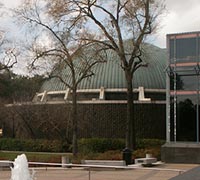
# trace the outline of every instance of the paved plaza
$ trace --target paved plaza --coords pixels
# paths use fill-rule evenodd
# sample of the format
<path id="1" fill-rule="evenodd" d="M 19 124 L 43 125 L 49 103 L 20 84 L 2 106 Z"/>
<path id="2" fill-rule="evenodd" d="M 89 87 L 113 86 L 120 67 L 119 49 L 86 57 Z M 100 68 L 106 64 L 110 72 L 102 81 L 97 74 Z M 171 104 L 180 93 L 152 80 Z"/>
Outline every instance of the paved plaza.
<path id="1" fill-rule="evenodd" d="M 198 166 L 199 165 L 189 164 L 164 164 L 150 168 L 139 168 L 126 170 L 122 169 L 93 169 L 89 170 L 84 168 L 36 168 L 34 169 L 35 173 L 35 180 L 168 180 L 182 173 Z M 11 171 L 8 169 L 1 169 L 0 172 L 0 180 L 10 180 L 11 176 Z"/>

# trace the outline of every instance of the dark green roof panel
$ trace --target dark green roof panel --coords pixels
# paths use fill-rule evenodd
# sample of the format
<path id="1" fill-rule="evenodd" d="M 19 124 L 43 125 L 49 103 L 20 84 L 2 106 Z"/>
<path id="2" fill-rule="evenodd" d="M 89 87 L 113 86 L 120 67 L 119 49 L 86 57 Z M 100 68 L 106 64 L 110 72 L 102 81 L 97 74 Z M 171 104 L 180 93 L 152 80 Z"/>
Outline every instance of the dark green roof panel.
<path id="1" fill-rule="evenodd" d="M 133 84 L 134 88 L 138 88 L 139 86 L 143 86 L 144 88 L 153 89 L 165 89 L 165 74 L 164 70 L 166 67 L 167 58 L 167 54 L 166 49 L 162 49 L 150 44 L 143 44 L 143 56 L 142 58 L 145 63 L 147 63 L 147 67 L 141 67 L 136 71 L 134 75 Z M 121 68 L 119 58 L 114 51 L 107 50 L 107 62 L 96 65 L 93 70 L 94 76 L 83 80 L 79 85 L 78 89 L 97 89 L 102 87 L 107 88 L 126 88 L 126 82 L 124 72 Z M 66 90 L 66 86 L 57 79 L 55 78 L 45 82 L 42 87 L 40 91 L 41 92 L 45 90 L 49 91 L 53 91 Z M 66 80 L 70 80 L 70 74 L 66 69 L 61 72 L 66 79 Z M 131 46 L 127 43 L 126 45 L 127 51 Z"/>

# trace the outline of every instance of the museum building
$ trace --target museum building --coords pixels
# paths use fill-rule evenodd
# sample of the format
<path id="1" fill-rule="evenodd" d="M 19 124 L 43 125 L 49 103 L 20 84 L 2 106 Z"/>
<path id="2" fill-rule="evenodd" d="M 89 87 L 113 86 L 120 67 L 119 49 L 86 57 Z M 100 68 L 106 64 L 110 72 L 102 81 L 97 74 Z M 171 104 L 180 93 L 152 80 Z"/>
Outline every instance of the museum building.
<path id="1" fill-rule="evenodd" d="M 126 107 L 127 102 L 126 97 L 126 85 L 125 74 L 122 68 L 118 55 L 114 52 L 110 50 L 106 50 L 106 63 L 101 63 L 93 68 L 94 75 L 88 79 L 84 79 L 78 86 L 77 95 L 78 102 L 80 113 L 79 112 L 81 122 L 88 122 L 86 127 L 80 129 L 85 129 L 83 133 L 79 129 L 80 137 L 125 137 Z M 165 73 L 167 58 L 166 49 L 162 49 L 151 44 L 142 44 L 142 58 L 146 66 L 140 68 L 134 73 L 133 86 L 135 108 L 134 108 L 136 123 L 136 134 L 142 138 L 156 138 L 165 139 L 165 123 L 166 87 L 166 78 Z M 45 81 L 40 90 L 34 98 L 34 104 L 70 104 L 72 94 L 69 89 L 61 82 L 56 78 Z M 66 81 L 70 81 L 71 78 L 67 69 L 63 68 L 61 72 Z M 125 41 L 125 46 L 128 55 L 132 45 L 131 41 Z M 89 114 L 83 112 L 87 112 L 86 108 L 89 108 Z M 96 131 L 94 130 L 96 126 Z"/>
<path id="2" fill-rule="evenodd" d="M 110 50 L 107 50 L 106 55 L 106 63 L 101 63 L 95 66 L 92 70 L 94 74 L 92 77 L 83 80 L 79 85 L 77 90 L 79 103 L 88 102 L 92 103 L 99 102 L 99 103 L 107 101 L 107 103 L 112 102 L 120 103 L 126 101 L 126 85 L 125 74 L 122 68 L 118 55 L 114 52 Z M 161 104 L 165 103 L 165 95 L 166 91 L 165 84 L 165 74 L 166 62 L 167 54 L 165 49 L 162 49 L 150 44 L 144 44 L 142 48 L 143 53 L 142 60 L 146 64 L 144 67 L 140 67 L 134 74 L 133 83 L 134 90 L 133 88 L 135 103 L 151 103 L 149 104 L 161 103 Z M 52 78 L 54 79 L 47 80 L 42 86 L 40 90 L 34 98 L 34 102 L 59 102 L 71 100 L 71 93 L 67 87 L 57 78 Z M 64 68 L 61 73 L 66 82 L 70 82 L 71 78 L 68 71 Z M 129 46 L 129 42 L 127 42 L 126 46 Z"/>
<path id="3" fill-rule="evenodd" d="M 127 99 L 126 94 L 126 85 L 125 74 L 122 68 L 118 55 L 114 52 L 110 50 L 106 50 L 106 63 L 101 63 L 97 65 L 92 69 L 94 74 L 91 78 L 85 79 L 79 84 L 77 92 L 78 106 L 77 105 L 78 117 L 78 138 L 89 138 L 93 137 L 102 138 L 125 138 L 126 126 Z M 58 139 L 62 138 L 71 140 L 72 136 L 71 103 L 72 96 L 71 91 L 57 78 L 53 78 L 45 81 L 40 90 L 35 96 L 33 102 L 8 107 L 8 114 L 5 115 L 6 119 L 4 126 L 4 135 L 8 137 L 15 137 Z M 166 74 L 167 50 L 146 43 L 142 45 L 142 59 L 145 64 L 145 66 L 138 69 L 134 74 L 133 82 L 134 104 L 134 111 L 135 129 L 137 138 L 149 138 L 166 139 L 166 125 L 165 121 L 166 117 Z M 66 82 L 71 81 L 71 77 L 67 68 L 59 69 L 59 70 Z M 130 54 L 132 45 L 131 41 L 125 41 L 126 54 Z"/>

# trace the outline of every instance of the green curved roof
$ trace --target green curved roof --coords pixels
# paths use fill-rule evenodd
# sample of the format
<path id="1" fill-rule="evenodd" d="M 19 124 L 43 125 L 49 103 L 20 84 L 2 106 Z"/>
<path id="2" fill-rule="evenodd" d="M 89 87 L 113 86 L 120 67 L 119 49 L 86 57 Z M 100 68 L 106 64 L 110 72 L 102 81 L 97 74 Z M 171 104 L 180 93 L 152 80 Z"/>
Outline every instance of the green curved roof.
<path id="1" fill-rule="evenodd" d="M 133 84 L 134 88 L 138 88 L 139 86 L 143 86 L 144 88 L 153 89 L 165 89 L 165 74 L 164 70 L 166 67 L 167 58 L 167 54 L 166 49 L 162 49 L 150 44 L 144 44 L 143 47 L 143 58 L 142 56 L 143 61 L 149 65 L 146 67 L 140 67 L 134 74 Z M 121 69 L 119 58 L 116 53 L 111 50 L 107 50 L 107 63 L 101 63 L 97 65 L 93 68 L 94 76 L 83 80 L 79 85 L 78 89 L 98 89 L 102 87 L 107 88 L 126 88 L 126 83 L 124 71 Z M 46 81 L 41 88 L 40 92 L 47 91 L 55 91 L 66 90 L 66 86 L 57 79 L 53 77 L 53 79 Z M 67 81 L 71 81 L 70 76 L 66 69 L 62 71 L 63 77 L 65 77 Z M 126 42 L 126 47 L 127 51 L 132 47 Z"/>

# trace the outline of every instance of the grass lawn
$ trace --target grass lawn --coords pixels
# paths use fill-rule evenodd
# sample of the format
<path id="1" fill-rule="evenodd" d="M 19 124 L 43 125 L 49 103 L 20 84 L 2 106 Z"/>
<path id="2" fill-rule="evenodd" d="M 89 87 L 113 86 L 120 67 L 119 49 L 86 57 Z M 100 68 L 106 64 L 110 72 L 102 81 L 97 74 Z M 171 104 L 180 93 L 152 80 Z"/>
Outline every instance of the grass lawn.
<path id="1" fill-rule="evenodd" d="M 45 153 L 37 152 L 23 152 L 7 151 L 0 151 L 0 160 L 8 160 L 12 161 L 18 156 L 16 155 L 24 154 L 22 153 L 26 154 L 28 161 L 39 162 L 57 163 L 61 163 L 61 157 L 64 156 L 72 156 L 72 154 L 70 153 L 47 153 L 43 152 Z"/>

